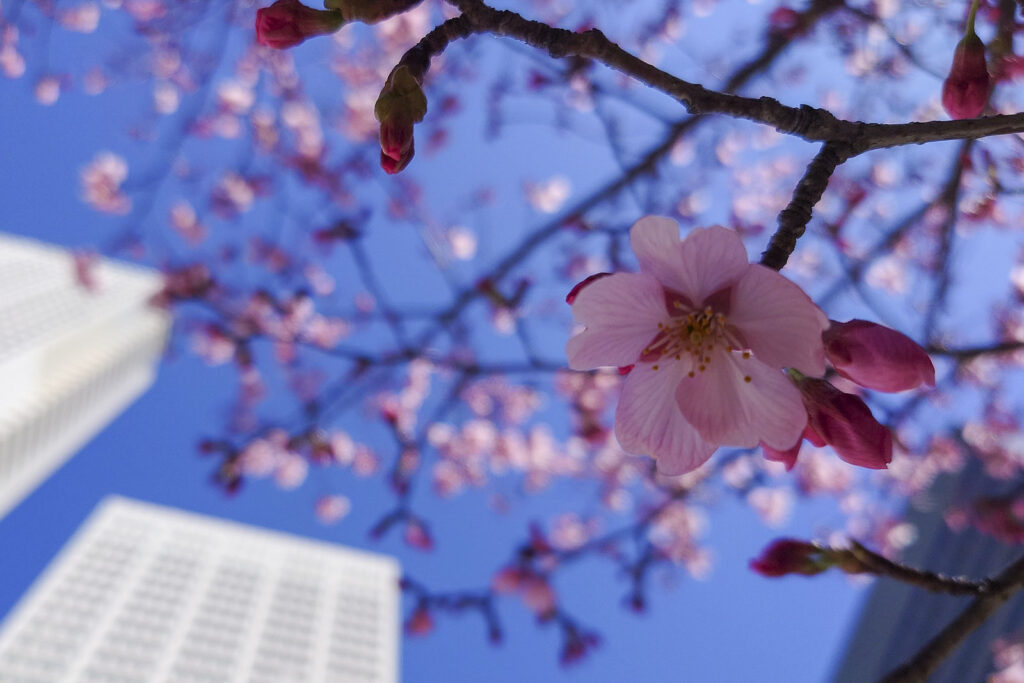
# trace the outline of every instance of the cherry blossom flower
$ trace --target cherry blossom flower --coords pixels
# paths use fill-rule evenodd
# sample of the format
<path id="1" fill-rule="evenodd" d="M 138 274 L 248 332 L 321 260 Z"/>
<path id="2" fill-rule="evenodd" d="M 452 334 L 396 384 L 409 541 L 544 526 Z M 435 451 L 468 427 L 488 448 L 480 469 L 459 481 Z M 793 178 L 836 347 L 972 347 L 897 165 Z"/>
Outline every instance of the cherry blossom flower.
<path id="1" fill-rule="evenodd" d="M 780 370 L 788 366 L 819 377 L 825 370 L 821 332 L 829 325 L 826 317 L 798 286 L 766 267 L 749 263 L 739 234 L 721 226 L 695 229 L 681 242 L 674 220 L 653 216 L 640 219 L 631 230 L 631 244 L 640 264 L 641 273 L 618 273 L 596 280 L 578 292 L 572 308 L 575 319 L 587 327 L 569 340 L 566 351 L 571 369 L 581 370 L 604 366 L 635 366 L 626 377 L 615 419 L 616 437 L 625 451 L 653 456 L 661 473 L 675 476 L 691 471 L 706 461 L 719 445 L 754 447 L 761 441 L 778 450 L 790 449 L 803 433 L 808 420 L 797 388 Z"/>
<path id="2" fill-rule="evenodd" d="M 83 196 L 86 202 L 99 211 L 115 214 L 127 214 L 131 207 L 131 201 L 122 191 L 121 187 L 128 175 L 128 166 L 124 158 L 109 152 L 99 153 L 80 173 Z"/>
<path id="3" fill-rule="evenodd" d="M 557 608 L 557 599 L 554 591 L 546 579 L 529 568 L 514 566 L 503 568 L 493 577 L 491 587 L 497 593 L 501 594 L 505 593 L 518 592 L 523 601 L 529 609 L 535 613 L 538 619 L 543 620 L 549 619 L 555 612 Z"/>
<path id="4" fill-rule="evenodd" d="M 100 6 L 94 2 L 87 2 L 76 6 L 59 11 L 57 15 L 58 22 L 65 28 L 69 30 L 84 33 L 92 33 L 98 26 L 100 18 Z"/>
<path id="5" fill-rule="evenodd" d="M 315 506 L 316 517 L 324 524 L 333 524 L 337 522 L 347 515 L 351 508 L 351 502 L 347 497 L 338 495 L 328 495 L 318 499 Z"/>

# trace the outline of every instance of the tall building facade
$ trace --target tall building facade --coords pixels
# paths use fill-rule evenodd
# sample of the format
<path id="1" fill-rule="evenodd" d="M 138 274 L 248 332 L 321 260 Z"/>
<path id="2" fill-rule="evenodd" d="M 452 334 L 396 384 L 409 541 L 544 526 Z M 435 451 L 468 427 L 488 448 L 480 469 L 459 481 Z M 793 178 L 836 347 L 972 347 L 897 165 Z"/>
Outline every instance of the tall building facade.
<path id="1" fill-rule="evenodd" d="M 94 285 L 89 289 L 78 281 L 73 256 L 67 250 L 30 240 L 0 234 L 0 514 L 1 518 L 152 383 L 169 327 L 169 316 L 148 304 L 163 284 L 156 271 L 98 259 L 87 272 Z"/>
<path id="2" fill-rule="evenodd" d="M 973 598 L 934 593 L 893 580 L 883 578 L 876 581 L 865 601 L 834 675 L 836 683 L 858 683 L 877 680 L 905 662 L 959 615 Z M 950 504 L 974 500 L 994 493 L 995 482 L 985 477 L 980 462 L 974 460 L 958 475 L 945 475 L 928 491 L 928 509 L 911 508 L 906 518 L 917 528 L 918 539 L 902 556 L 901 561 L 909 566 L 935 571 L 941 574 L 979 579 L 995 576 L 1020 556 L 1022 547 L 1004 544 L 972 528 L 956 533 L 947 526 L 942 513 Z M 992 644 L 998 637 L 1024 637 L 1024 596 L 1019 595 L 1012 599 L 962 642 L 928 679 L 929 683 L 971 683 L 984 681 L 993 668 Z"/>
<path id="3" fill-rule="evenodd" d="M 399 568 L 393 559 L 113 496 L 104 500 L 48 567 L 0 627 L 0 683 L 391 683 L 398 680 L 399 614 Z"/>

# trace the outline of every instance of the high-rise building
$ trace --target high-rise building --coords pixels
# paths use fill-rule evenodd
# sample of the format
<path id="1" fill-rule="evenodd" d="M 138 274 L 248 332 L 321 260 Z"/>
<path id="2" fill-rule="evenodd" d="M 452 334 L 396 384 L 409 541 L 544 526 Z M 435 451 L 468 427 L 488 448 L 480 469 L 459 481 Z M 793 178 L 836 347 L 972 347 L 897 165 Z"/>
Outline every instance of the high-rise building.
<path id="1" fill-rule="evenodd" d="M 931 592 L 890 579 L 882 578 L 876 581 L 865 601 L 834 676 L 837 683 L 858 683 L 878 680 L 908 660 L 960 614 L 973 598 Z M 942 513 L 950 504 L 968 502 L 994 493 L 995 482 L 985 477 L 980 461 L 972 461 L 962 472 L 939 479 L 928 492 L 926 509 L 911 507 L 906 519 L 917 528 L 918 539 L 902 554 L 901 561 L 909 566 L 949 575 L 980 579 L 995 576 L 1020 556 L 1020 546 L 1006 545 L 972 528 L 955 532 L 947 526 Z M 992 643 L 1001 636 L 1024 636 L 1024 595 L 1012 599 L 963 641 L 928 679 L 929 683 L 961 683 L 983 681 L 993 669 Z"/>
<path id="2" fill-rule="evenodd" d="M 393 559 L 113 496 L 102 503 L 47 568 L 0 627 L 0 683 L 325 683 L 392 682 L 398 679 L 399 569 Z"/>
<path id="3" fill-rule="evenodd" d="M 166 314 L 148 304 L 163 284 L 158 272 L 98 258 L 88 271 L 87 288 L 76 275 L 75 260 L 67 250 L 26 239 L 0 234 L 0 518 L 5 514 L 150 385 L 167 336 L 169 320 Z"/>

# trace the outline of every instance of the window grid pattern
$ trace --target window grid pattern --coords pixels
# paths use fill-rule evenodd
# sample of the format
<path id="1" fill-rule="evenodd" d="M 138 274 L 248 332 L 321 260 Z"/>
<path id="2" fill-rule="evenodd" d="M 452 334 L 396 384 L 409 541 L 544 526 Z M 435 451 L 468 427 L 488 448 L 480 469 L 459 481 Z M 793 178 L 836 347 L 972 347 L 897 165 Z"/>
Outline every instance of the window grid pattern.
<path id="1" fill-rule="evenodd" d="M 391 559 L 121 498 L 109 498 L 100 506 L 0 627 L 0 683 L 263 683 L 392 682 L 397 680 L 398 644 L 398 565 Z"/>

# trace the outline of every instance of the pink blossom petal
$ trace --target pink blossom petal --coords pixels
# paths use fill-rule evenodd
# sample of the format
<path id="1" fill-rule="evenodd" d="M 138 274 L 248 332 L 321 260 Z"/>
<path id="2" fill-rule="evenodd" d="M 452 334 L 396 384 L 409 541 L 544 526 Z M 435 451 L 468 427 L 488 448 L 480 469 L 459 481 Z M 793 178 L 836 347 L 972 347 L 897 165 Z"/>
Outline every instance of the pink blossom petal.
<path id="1" fill-rule="evenodd" d="M 840 375 L 862 386 L 884 392 L 898 392 L 916 388 L 922 384 L 935 386 L 934 366 L 924 349 L 906 335 L 887 327 L 866 321 L 855 319 L 844 323 L 833 321 L 831 326 L 822 336 L 829 360 Z"/>
<path id="2" fill-rule="evenodd" d="M 678 225 L 673 219 L 651 216 L 640 219 L 633 227 L 630 234 L 631 245 L 643 271 L 654 276 L 667 288 L 681 293 L 696 306 L 702 305 L 707 297 L 736 281 L 749 266 L 748 258 L 739 235 L 735 231 L 719 226 L 693 229 L 681 243 L 678 237 Z"/>
<path id="3" fill-rule="evenodd" d="M 588 327 L 570 339 L 566 348 L 570 369 L 583 370 L 606 366 L 625 366 L 634 363 L 657 332 L 657 324 L 667 318 L 662 287 L 654 277 L 641 273 L 617 273 L 594 281 L 579 292 L 572 307 L 574 318 Z"/>
<path id="4" fill-rule="evenodd" d="M 762 442 L 779 451 L 790 450 L 801 436 L 807 423 L 807 416 L 799 391 L 782 372 L 759 361 L 752 356 L 715 349 L 704 371 L 697 371 L 694 377 L 685 377 L 674 394 L 684 418 L 709 442 L 740 447 L 753 447 Z"/>
<path id="5" fill-rule="evenodd" d="M 661 366 L 655 371 L 650 363 L 638 363 L 626 378 L 615 416 L 615 433 L 620 444 L 626 452 L 648 455 L 656 460 L 658 471 L 669 476 L 683 474 L 697 468 L 711 456 L 717 446 L 703 440 L 697 432 L 683 417 L 676 405 L 674 396 L 676 389 L 688 370 L 688 365 L 679 361 Z"/>
<path id="6" fill-rule="evenodd" d="M 780 462 L 784 463 L 787 472 L 792 470 L 796 463 L 802 444 L 803 439 L 799 439 L 793 447 L 787 450 L 776 450 L 767 445 L 762 442 L 761 445 L 764 457 L 769 461 Z"/>
<path id="7" fill-rule="evenodd" d="M 807 375 L 822 376 L 825 370 L 824 350 L 820 334 L 830 325 L 827 317 L 798 286 L 774 271 L 753 263 L 739 280 L 733 289 L 728 322 L 739 330 L 756 357 L 763 363 L 776 368 L 792 367 Z"/>

